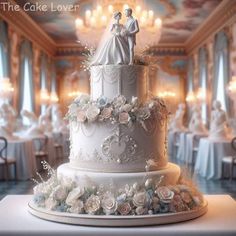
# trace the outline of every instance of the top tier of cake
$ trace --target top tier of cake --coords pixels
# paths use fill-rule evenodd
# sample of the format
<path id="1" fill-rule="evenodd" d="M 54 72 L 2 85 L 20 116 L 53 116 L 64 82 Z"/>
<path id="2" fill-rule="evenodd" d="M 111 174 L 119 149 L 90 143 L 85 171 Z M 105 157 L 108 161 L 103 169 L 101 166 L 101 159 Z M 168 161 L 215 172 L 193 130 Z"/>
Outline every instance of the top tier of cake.
<path id="1" fill-rule="evenodd" d="M 102 96 L 106 97 L 109 99 L 114 99 L 115 96 L 121 95 L 125 96 L 127 100 L 131 100 L 132 96 L 137 97 L 140 102 L 144 102 L 147 97 L 148 88 L 147 71 L 147 67 L 139 65 L 103 65 L 99 66 L 91 66 L 91 80 L 90 84 L 91 88 L 91 98 L 94 100 Z"/>

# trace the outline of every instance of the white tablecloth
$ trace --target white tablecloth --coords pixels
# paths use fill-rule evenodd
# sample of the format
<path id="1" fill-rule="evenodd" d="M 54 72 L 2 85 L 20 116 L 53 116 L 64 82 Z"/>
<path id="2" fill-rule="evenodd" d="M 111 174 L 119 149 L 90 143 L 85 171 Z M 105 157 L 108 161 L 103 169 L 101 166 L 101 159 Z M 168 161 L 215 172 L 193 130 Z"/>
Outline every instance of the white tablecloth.
<path id="1" fill-rule="evenodd" d="M 199 144 L 199 148 L 196 160 L 195 168 L 195 172 L 208 179 L 220 179 L 222 176 L 222 158 L 226 156 L 230 156 L 235 155 L 235 151 L 232 149 L 231 144 L 231 140 L 214 140 L 206 138 L 202 138 Z"/>
<path id="2" fill-rule="evenodd" d="M 198 148 L 199 146 L 200 139 L 207 136 L 208 135 L 201 134 L 197 134 L 189 133 L 189 135 L 188 133 L 186 137 L 185 150 L 185 162 L 188 164 L 192 164 L 194 163 L 194 159 L 193 152 L 194 148 Z"/>
<path id="3" fill-rule="evenodd" d="M 179 147 L 177 153 L 177 159 L 183 162 L 187 161 L 186 160 L 186 150 L 185 152 L 186 146 L 186 139 L 188 132 L 184 132 L 180 133 L 179 143 Z"/>
<path id="4" fill-rule="evenodd" d="M 35 175 L 36 169 L 36 161 L 34 157 L 33 150 L 33 144 L 31 140 L 24 139 L 21 139 L 17 140 L 12 140 L 8 141 L 8 157 L 13 158 L 15 158 L 16 162 L 17 170 L 17 179 L 20 180 L 26 180 L 31 178 Z M 14 178 L 14 170 L 13 166 L 11 166 L 10 173 L 11 178 Z M 1 168 L 0 174 L 0 178 L 3 178 L 3 168 Z"/>
<path id="5" fill-rule="evenodd" d="M 236 217 L 236 203 L 229 195 L 209 195 L 205 196 L 208 203 L 208 212 L 201 217 L 194 220 L 184 222 L 175 224 L 145 227 L 90 227 L 61 224 L 42 220 L 33 216 L 27 212 L 27 204 L 33 196 L 27 195 L 9 195 L 0 202 L 0 236 L 13 235 L 11 236 L 20 235 L 43 236 L 51 235 L 50 236 L 94 236 L 173 236 L 185 236 L 192 235 L 197 236 L 216 235 L 223 236 L 236 235 L 236 225 L 235 221 Z"/>
<path id="6" fill-rule="evenodd" d="M 176 142 L 180 142 L 179 141 L 180 132 L 174 131 L 169 131 L 168 134 L 168 152 L 169 158 L 176 158 L 177 150 L 176 146 L 175 145 Z"/>

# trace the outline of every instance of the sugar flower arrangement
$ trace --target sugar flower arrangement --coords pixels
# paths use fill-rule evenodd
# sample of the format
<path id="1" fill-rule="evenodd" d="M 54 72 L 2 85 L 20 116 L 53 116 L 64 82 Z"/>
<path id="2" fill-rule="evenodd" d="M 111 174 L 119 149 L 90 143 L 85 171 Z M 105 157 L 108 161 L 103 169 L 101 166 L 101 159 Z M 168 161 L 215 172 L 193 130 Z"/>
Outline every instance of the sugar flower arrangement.
<path id="1" fill-rule="evenodd" d="M 172 213 L 192 210 L 197 209 L 202 206 L 203 202 L 202 195 L 197 191 L 195 187 L 184 182 L 180 182 L 176 185 L 170 186 L 165 186 L 161 184 L 164 177 L 155 180 L 148 178 L 141 184 L 136 182 L 130 185 L 127 184 L 119 189 L 115 188 L 112 184 L 105 187 L 104 185 L 97 185 L 90 180 L 88 186 L 81 185 L 67 178 L 57 177 L 56 172 L 51 172 L 51 177 L 46 181 L 39 183 L 34 188 L 34 202 L 38 208 L 39 207 L 54 211 L 78 214 L 101 215 L 149 215 L 167 213 Z"/>
<path id="2" fill-rule="evenodd" d="M 129 103 L 124 96 L 120 95 L 111 100 L 105 97 L 101 97 L 94 101 L 87 94 L 83 94 L 76 98 L 73 102 L 69 107 L 69 110 L 66 116 L 66 118 L 72 121 L 76 121 L 81 123 L 88 122 L 93 122 L 97 121 L 101 122 L 109 120 L 113 124 L 117 123 L 130 126 L 135 122 L 140 123 L 145 130 L 147 129 L 145 123 L 146 120 L 151 119 L 157 119 L 161 121 L 167 118 L 168 112 L 166 107 L 164 101 L 156 97 L 151 98 L 149 101 L 144 104 L 139 103 L 138 98 L 133 96 Z"/>

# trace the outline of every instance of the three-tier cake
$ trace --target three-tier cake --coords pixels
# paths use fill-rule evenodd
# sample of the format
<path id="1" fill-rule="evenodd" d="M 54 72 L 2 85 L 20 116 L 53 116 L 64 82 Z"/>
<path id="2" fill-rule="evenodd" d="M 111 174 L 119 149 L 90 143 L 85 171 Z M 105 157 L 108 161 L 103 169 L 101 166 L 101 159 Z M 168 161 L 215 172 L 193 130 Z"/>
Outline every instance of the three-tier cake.
<path id="1" fill-rule="evenodd" d="M 92 225 L 136 225 L 170 223 L 194 218 L 206 212 L 206 204 L 202 196 L 193 185 L 180 178 L 180 167 L 167 161 L 167 127 L 168 111 L 163 101 L 155 97 L 148 97 L 148 87 L 147 67 L 139 65 L 101 65 L 91 67 L 91 96 L 84 94 L 75 99 L 69 108 L 67 116 L 70 126 L 70 162 L 59 166 L 57 172 L 49 170 L 52 176 L 48 181 L 38 184 L 34 189 L 34 200 L 29 207 L 32 213 L 42 218 L 66 223 Z"/>

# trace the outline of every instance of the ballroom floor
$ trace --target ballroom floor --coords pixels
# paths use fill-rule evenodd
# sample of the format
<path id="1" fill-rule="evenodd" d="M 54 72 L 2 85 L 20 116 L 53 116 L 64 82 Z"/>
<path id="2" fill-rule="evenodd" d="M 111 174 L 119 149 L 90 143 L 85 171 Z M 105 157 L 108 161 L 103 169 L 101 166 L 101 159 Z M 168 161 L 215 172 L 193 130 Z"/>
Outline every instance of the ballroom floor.
<path id="1" fill-rule="evenodd" d="M 232 181 L 228 180 L 229 179 L 215 180 L 206 180 L 206 179 L 199 176 L 194 176 L 193 178 L 195 183 L 196 183 L 200 190 L 205 194 L 227 194 L 231 195 L 235 200 L 236 198 L 236 178 Z M 32 194 L 32 190 L 35 183 L 31 180 L 27 180 L 29 181 L 10 181 L 6 182 L 0 181 L 0 200 L 6 196 L 6 195 L 23 194 Z M 185 175 L 189 175 L 189 170 L 187 170 L 185 166 L 181 165 L 181 163 L 177 163 L 182 167 L 182 170 L 187 174 Z M 175 162 L 174 160 L 171 161 Z M 45 178 L 47 177 L 42 176 Z"/>

